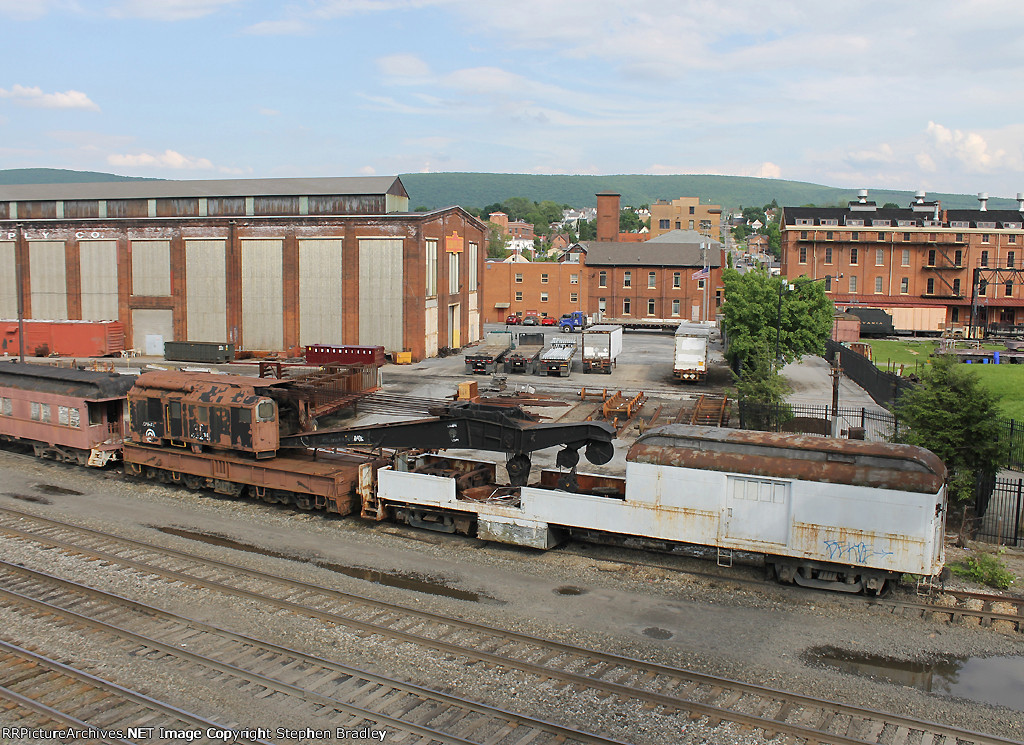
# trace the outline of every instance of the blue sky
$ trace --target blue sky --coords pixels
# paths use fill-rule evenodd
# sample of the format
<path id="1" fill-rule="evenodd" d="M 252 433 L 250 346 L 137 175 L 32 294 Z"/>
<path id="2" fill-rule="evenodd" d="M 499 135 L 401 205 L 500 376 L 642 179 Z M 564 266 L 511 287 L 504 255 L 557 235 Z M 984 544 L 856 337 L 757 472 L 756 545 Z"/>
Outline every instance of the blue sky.
<path id="1" fill-rule="evenodd" d="M 291 0 L 0 0 L 3 43 L 0 58 L 0 168 L 50 167 L 180 179 L 362 175 L 450 171 L 580 174 L 727 174 L 793 179 L 849 188 L 893 188 L 1013 196 L 1024 187 L 1024 3 L 1019 0 L 842 1 L 652 0 L 641 4 L 607 0 Z"/>

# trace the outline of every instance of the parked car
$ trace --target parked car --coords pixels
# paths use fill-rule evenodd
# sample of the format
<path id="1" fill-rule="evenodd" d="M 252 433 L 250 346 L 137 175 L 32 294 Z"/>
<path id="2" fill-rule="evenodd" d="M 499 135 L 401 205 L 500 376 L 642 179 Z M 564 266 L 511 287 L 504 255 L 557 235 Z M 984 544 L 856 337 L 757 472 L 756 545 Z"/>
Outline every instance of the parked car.
<path id="1" fill-rule="evenodd" d="M 540 325 L 540 321 L 537 316 L 527 315 L 522 320 L 522 325 L 527 326 L 535 326 Z"/>
<path id="2" fill-rule="evenodd" d="M 550 316 L 545 316 L 540 321 L 540 326 L 557 326 L 557 321 L 554 317 Z"/>
<path id="3" fill-rule="evenodd" d="M 505 321 L 506 325 L 518 325 L 523 321 L 518 315 L 511 314 L 506 317 Z"/>

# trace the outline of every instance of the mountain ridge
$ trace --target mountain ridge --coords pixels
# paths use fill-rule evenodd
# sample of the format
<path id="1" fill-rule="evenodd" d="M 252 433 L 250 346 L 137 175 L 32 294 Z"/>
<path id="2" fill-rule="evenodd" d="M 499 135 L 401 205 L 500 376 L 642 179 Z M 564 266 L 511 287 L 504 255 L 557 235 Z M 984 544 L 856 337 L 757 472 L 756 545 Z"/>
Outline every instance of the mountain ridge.
<path id="1" fill-rule="evenodd" d="M 781 206 L 812 204 L 819 206 L 842 205 L 856 200 L 858 189 L 847 189 L 804 182 L 741 176 L 616 174 L 612 175 L 552 175 L 452 172 L 399 174 L 410 195 L 410 209 L 432 209 L 454 205 L 479 209 L 518 196 L 537 202 L 550 201 L 579 208 L 596 206 L 596 193 L 607 191 L 619 192 L 622 206 L 648 205 L 656 201 L 698 196 L 702 203 L 717 204 L 726 209 L 769 204 L 773 199 Z M 162 179 L 124 176 L 100 172 L 45 168 L 0 169 L 0 184 L 85 183 Z M 978 207 L 975 195 L 947 193 L 928 193 L 927 200 L 940 200 L 944 208 L 969 209 Z M 869 189 L 869 199 L 881 205 L 890 201 L 905 207 L 914 199 L 914 192 L 907 190 Z M 1017 209 L 1017 202 L 1011 198 L 993 197 L 989 201 L 989 209 Z"/>

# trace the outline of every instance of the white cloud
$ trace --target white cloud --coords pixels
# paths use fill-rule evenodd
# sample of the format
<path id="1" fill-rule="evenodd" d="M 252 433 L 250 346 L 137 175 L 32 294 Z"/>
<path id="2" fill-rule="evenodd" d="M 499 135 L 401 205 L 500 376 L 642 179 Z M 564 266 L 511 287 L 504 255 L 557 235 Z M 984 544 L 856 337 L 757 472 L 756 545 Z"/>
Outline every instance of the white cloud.
<path id="1" fill-rule="evenodd" d="M 140 18 L 161 21 L 177 21 L 194 19 L 213 14 L 225 7 L 236 3 L 241 0 L 121 0 L 111 5 L 106 12 L 114 18 Z"/>
<path id="2" fill-rule="evenodd" d="M 283 19 L 274 21 L 263 21 L 246 27 L 242 32 L 250 35 L 269 36 L 290 36 L 311 34 L 314 30 L 311 25 L 300 19 Z"/>
<path id="3" fill-rule="evenodd" d="M 190 170 L 203 169 L 213 169 L 214 167 L 211 161 L 205 158 L 195 158 L 183 155 L 175 151 L 168 149 L 162 153 L 154 155 L 149 153 L 131 154 L 112 154 L 107 156 L 107 162 L 112 165 L 126 167 L 162 167 L 174 169 L 186 169 Z"/>
<path id="4" fill-rule="evenodd" d="M 31 21 L 47 15 L 51 10 L 58 11 L 62 10 L 73 11 L 80 11 L 79 3 L 74 0 L 0 0 L 0 15 L 20 21 Z"/>
<path id="5" fill-rule="evenodd" d="M 0 89 L 0 98 L 8 98 L 26 106 L 45 108 L 79 109 L 99 111 L 100 107 L 95 102 L 91 101 L 85 93 L 71 89 L 63 92 L 45 93 L 38 87 L 28 87 L 16 84 L 10 90 Z"/>
<path id="6" fill-rule="evenodd" d="M 882 143 L 873 148 L 854 151 L 847 153 L 846 160 L 856 164 L 883 164 L 896 162 L 898 159 L 894 150 L 888 143 Z"/>
<path id="7" fill-rule="evenodd" d="M 410 54 L 397 54 L 378 58 L 376 62 L 378 68 L 383 75 L 394 78 L 405 79 L 410 79 L 424 78 L 430 75 L 431 71 L 429 65 L 416 55 Z"/>
<path id="8" fill-rule="evenodd" d="M 367 165 L 362 167 L 357 170 L 362 175 L 371 176 L 376 175 L 376 170 L 371 166 Z"/>
<path id="9" fill-rule="evenodd" d="M 1006 154 L 1004 150 L 990 150 L 988 142 L 982 135 L 976 132 L 967 132 L 949 129 L 942 125 L 929 121 L 926 131 L 931 138 L 940 154 L 955 159 L 961 163 L 970 171 L 987 171 L 1003 161 Z"/>
<path id="10" fill-rule="evenodd" d="M 275 109 L 260 107 L 258 109 L 258 113 L 263 116 L 268 116 L 268 117 L 280 115 L 280 111 Z"/>

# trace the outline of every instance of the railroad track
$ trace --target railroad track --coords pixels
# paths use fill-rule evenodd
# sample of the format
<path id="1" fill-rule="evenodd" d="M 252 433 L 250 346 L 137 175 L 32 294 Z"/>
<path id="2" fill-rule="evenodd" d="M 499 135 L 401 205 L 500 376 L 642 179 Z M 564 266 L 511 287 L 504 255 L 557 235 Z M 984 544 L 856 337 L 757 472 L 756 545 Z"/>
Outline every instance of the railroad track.
<path id="1" fill-rule="evenodd" d="M 966 591 L 944 589 L 940 591 L 933 601 L 925 602 L 923 598 L 908 599 L 888 597 L 874 602 L 879 605 L 891 607 L 893 611 L 919 615 L 923 618 L 947 621 L 951 623 L 973 624 L 1004 632 L 1024 634 L 1024 598 Z"/>
<path id="2" fill-rule="evenodd" d="M 264 640 L 257 639 L 78 583 L 0 560 L 0 605 L 31 613 L 36 622 L 46 622 L 69 632 L 92 633 L 92 641 L 137 657 L 156 658 L 176 666 L 177 672 L 193 678 L 218 676 L 218 683 L 248 686 L 262 697 L 274 692 L 295 700 L 292 706 L 318 705 L 316 729 L 386 729 L 389 742 L 452 743 L 578 743 L 609 744 L 615 741 L 450 696 L 314 656 Z"/>
<path id="3" fill-rule="evenodd" d="M 10 643 L 0 641 L 0 697 L 8 702 L 22 715 L 21 720 L 7 726 L 19 729 L 71 730 L 91 733 L 88 741 L 112 743 L 156 742 L 164 740 L 159 735 L 160 729 L 201 733 L 191 740 L 200 743 L 224 742 L 226 738 L 211 737 L 207 731 L 225 732 L 233 728 L 209 720 Z M 232 742 L 271 745 L 266 740 L 232 735 Z"/>
<path id="4" fill-rule="evenodd" d="M 728 396 L 711 396 L 702 394 L 698 399 L 690 418 L 689 424 L 719 427 L 723 426 L 728 412 Z"/>
<path id="5" fill-rule="evenodd" d="M 566 702 L 577 697 L 611 699 L 625 708 L 640 705 L 657 716 L 704 718 L 713 723 L 731 722 L 787 743 L 885 743 L 891 745 L 926 743 L 994 744 L 1012 742 L 1002 738 L 720 678 L 492 628 L 487 626 L 407 608 L 290 579 L 121 538 L 0 507 L 0 534 L 102 561 L 108 565 L 251 600 L 368 635 L 384 638 L 394 644 L 411 643 L 424 650 L 450 654 L 529 681 L 536 686 L 552 686 Z"/>

